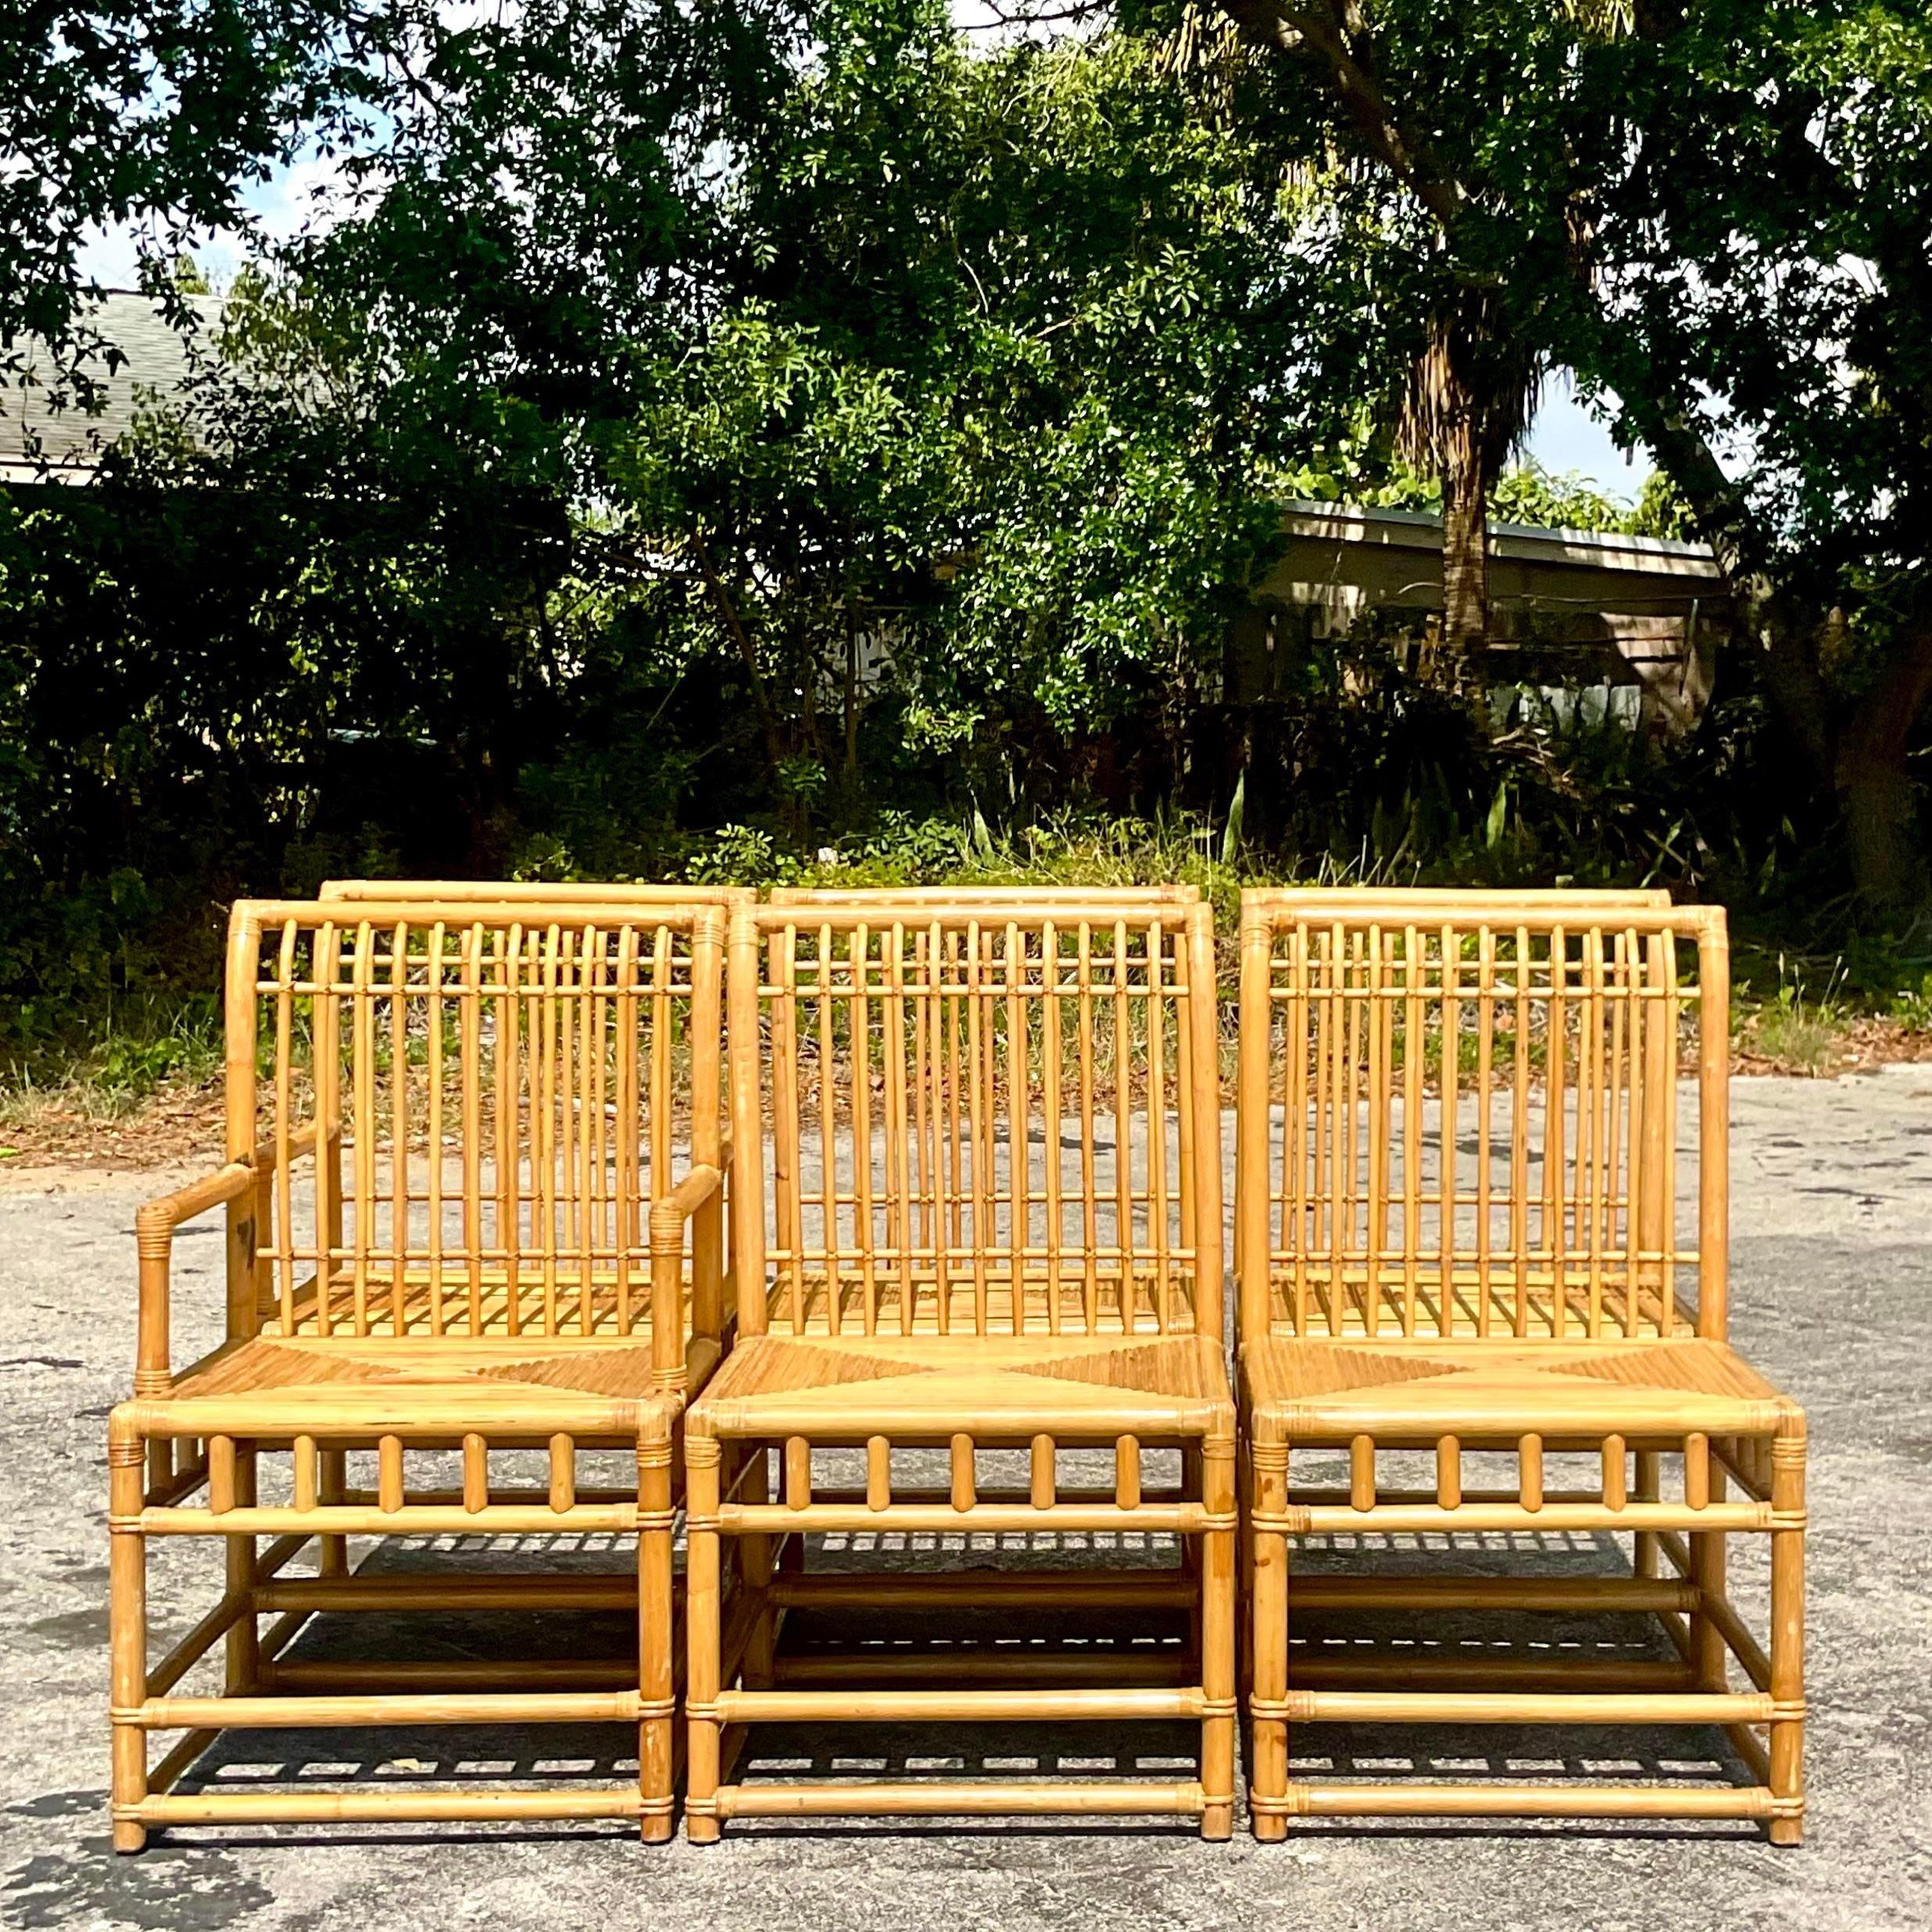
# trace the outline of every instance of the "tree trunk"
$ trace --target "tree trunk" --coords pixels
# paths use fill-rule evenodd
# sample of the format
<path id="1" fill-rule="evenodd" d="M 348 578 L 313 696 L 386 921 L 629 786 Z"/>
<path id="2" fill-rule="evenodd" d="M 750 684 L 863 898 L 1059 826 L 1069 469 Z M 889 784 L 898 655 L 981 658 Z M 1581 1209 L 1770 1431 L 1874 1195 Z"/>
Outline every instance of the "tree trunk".
<path id="1" fill-rule="evenodd" d="M 1444 643 L 1456 660 L 1464 659 L 1485 644 L 1488 631 L 1487 478 L 1472 451 L 1465 460 L 1445 466 L 1443 473 L 1443 628 Z"/>
<path id="2" fill-rule="evenodd" d="M 1411 461 L 1428 461 L 1440 479 L 1443 506 L 1443 639 L 1452 664 L 1464 671 L 1489 640 L 1490 628 L 1487 571 L 1488 495 L 1528 420 L 1538 378 L 1538 363 L 1484 292 L 1463 289 L 1455 307 L 1431 319 L 1429 341 L 1411 370 L 1397 428 L 1398 443 Z"/>
<path id="3" fill-rule="evenodd" d="M 691 538 L 692 551 L 724 629 L 738 648 L 758 714 L 767 778 L 775 782 L 785 752 L 782 733 L 759 664 L 756 649 L 735 602 L 717 568 L 702 529 L 693 529 Z"/>
<path id="4" fill-rule="evenodd" d="M 848 592 L 845 608 L 846 633 L 843 698 L 843 780 L 849 793 L 856 793 L 859 779 L 858 735 L 858 630 L 853 600 Z"/>
<path id="5" fill-rule="evenodd" d="M 1914 724 L 1932 691 L 1932 627 L 1899 643 L 1885 672 L 1847 718 L 1837 736 L 1834 778 L 1855 883 L 1862 896 L 1876 904 L 1913 909 L 1932 900 L 1932 877 L 1918 833 L 1919 790 L 1907 764 Z"/>
<path id="6" fill-rule="evenodd" d="M 1902 757 L 1887 758 L 1861 737 L 1848 737 L 1839 757 L 1837 789 L 1845 828 L 1854 878 L 1861 896 L 1875 903 L 1906 908 L 1923 904 L 1932 893 L 1932 882 L 1916 835 L 1918 793 Z"/>
<path id="7" fill-rule="evenodd" d="M 1752 562 L 1747 549 L 1750 512 L 1739 489 L 1724 474 L 1701 434 L 1683 417 L 1655 406 L 1640 414 L 1638 426 L 1664 470 L 1690 505 L 1697 531 L 1710 545 L 1727 585 L 1734 636 L 1762 646 L 1766 690 L 1776 714 L 1817 786 L 1835 797 L 1855 884 L 1861 896 L 1877 905 L 1917 906 L 1932 898 L 1932 882 L 1917 833 L 1918 792 L 1907 761 L 1916 720 L 1932 695 L 1932 624 L 1898 639 L 1877 681 L 1848 714 L 1835 707 L 1820 667 L 1819 643 L 1831 613 L 1795 606 Z"/>
<path id="8" fill-rule="evenodd" d="M 501 875 L 507 862 L 503 792 L 499 780 L 498 761 L 488 748 L 478 748 L 473 743 L 465 746 L 461 757 L 462 773 L 459 796 L 465 830 L 465 865 L 467 876 L 484 880 Z"/>

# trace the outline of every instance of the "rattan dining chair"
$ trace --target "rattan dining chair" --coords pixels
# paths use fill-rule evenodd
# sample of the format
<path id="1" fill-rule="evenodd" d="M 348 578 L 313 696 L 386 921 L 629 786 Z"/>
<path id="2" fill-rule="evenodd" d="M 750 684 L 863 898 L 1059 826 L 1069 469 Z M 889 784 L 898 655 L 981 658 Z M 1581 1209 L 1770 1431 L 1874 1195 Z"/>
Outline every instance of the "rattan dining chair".
<path id="1" fill-rule="evenodd" d="M 1238 1168 L 1238 1390 L 1243 1412 L 1250 1807 L 1258 1837 L 1279 1839 L 1294 1816 L 1585 1815 L 1757 1819 L 1784 1844 L 1801 1833 L 1805 1424 L 1801 1411 L 1731 1351 L 1727 1340 L 1728 952 L 1723 911 L 1525 896 L 1519 903 L 1252 891 L 1243 900 Z M 1289 1775 L 1293 1726 L 1399 1724 L 1722 1726 L 1747 1769 L 1744 1784 L 1310 1780 Z M 1490 1611 L 1653 1613 L 1669 1638 L 1667 1657 L 1511 1656 L 1427 1643 L 1337 1654 L 1291 1644 L 1291 1614 L 1405 1612 L 1424 1622 Z M 1632 1533 L 1632 1569 L 1618 1576 L 1290 1574 L 1290 1551 L 1307 1538 L 1441 1537 Z M 1769 1641 L 1758 1640 L 1726 1592 L 1726 1536 L 1761 1534 L 1769 1544 Z M 1694 1237 L 1679 1225 L 1679 1109 L 1697 1116 Z M 1513 1484 L 1472 1487 L 1470 1458 L 1513 1462 Z M 1433 1483 L 1389 1479 L 1390 1454 L 1432 1458 Z M 1546 1481 L 1546 1455 L 1585 1458 L 1586 1478 L 1561 1488 Z M 1345 1459 L 1345 1481 L 1292 1480 L 1293 1464 Z M 1680 1093 L 1680 1056 L 1689 1034 L 1696 1085 Z"/>
<path id="2" fill-rule="evenodd" d="M 866 1814 L 1160 1813 L 1197 1817 L 1210 1837 L 1231 1830 L 1235 1718 L 1233 1414 L 1222 1340 L 1222 1217 L 1211 924 L 1204 905 L 1129 893 L 1063 905 L 1043 898 L 956 907 L 936 896 L 738 908 L 731 925 L 730 1091 L 741 1146 L 771 1122 L 770 1172 L 741 1164 L 733 1196 L 739 1343 L 686 1421 L 689 1607 L 687 1831 L 707 1842 L 732 1818 Z M 1188 1780 L 733 1780 L 732 1755 L 753 1725 L 1168 1719 L 1199 1725 L 1199 1776 Z M 789 1660 L 775 1643 L 780 1612 L 832 1605 L 971 1610 L 1040 1605 L 1189 1608 L 1200 1632 L 1174 1680 L 1150 1683 L 1129 1658 L 1054 1659 L 1025 1673 L 1002 1659 L 879 1655 Z M 803 1562 L 808 1536 L 934 1533 L 1152 1533 L 1190 1546 L 1179 1569 L 825 1574 Z M 1064 1485 L 1058 1452 L 1090 1447 L 1112 1458 L 1104 1487 Z M 863 1487 L 828 1485 L 814 1456 L 837 1448 L 863 1455 Z M 946 1479 L 925 1488 L 899 1458 L 905 1450 L 943 1451 Z M 1143 1452 L 1179 1450 L 1179 1482 L 1161 1490 L 1143 1480 Z M 989 1483 L 984 1456 L 1017 1450 L 1029 1473 L 1023 1487 Z M 777 1455 L 782 1493 L 769 1495 L 768 1457 Z M 734 1589 L 722 1552 L 741 1546 Z"/>
<path id="3" fill-rule="evenodd" d="M 129 1852 L 167 1823 L 637 1817 L 647 1838 L 670 1836 L 674 1769 L 673 1439 L 685 1404 L 720 1355 L 729 1290 L 719 1048 L 725 911 L 717 903 L 340 898 L 327 902 L 242 903 L 231 919 L 227 975 L 227 1160 L 211 1175 L 139 1211 L 141 1286 L 134 1399 L 115 1408 L 109 1426 L 113 1843 Z M 177 1789 L 210 1743 L 230 1729 L 535 1723 L 636 1725 L 639 1771 L 628 1785 L 551 1780 L 540 1787 Z M 638 1633 L 628 1658 L 332 1659 L 287 1654 L 314 1612 L 544 1611 L 630 1609 Z M 349 1565 L 349 1537 L 635 1536 L 636 1577 Z M 226 1205 L 226 1339 L 191 1368 L 173 1365 L 170 1251 L 184 1223 Z M 227 1586 L 217 1604 L 156 1664 L 148 1660 L 148 1544 L 155 1537 L 222 1540 Z M 226 1652 L 221 1694 L 177 1690 L 217 1644 Z M 151 1768 L 147 1738 L 156 1730 L 186 1734 Z M 313 1569 L 288 1567 L 313 1542 Z"/>

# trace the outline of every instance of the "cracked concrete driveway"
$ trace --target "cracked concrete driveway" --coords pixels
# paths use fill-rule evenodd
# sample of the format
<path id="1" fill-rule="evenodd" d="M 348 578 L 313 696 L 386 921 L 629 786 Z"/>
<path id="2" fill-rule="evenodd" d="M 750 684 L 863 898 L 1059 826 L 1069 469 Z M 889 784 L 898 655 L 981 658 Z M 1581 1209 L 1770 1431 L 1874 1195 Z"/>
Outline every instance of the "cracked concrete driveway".
<path id="1" fill-rule="evenodd" d="M 160 1836 L 143 1857 L 116 1860 L 106 1835 L 104 1417 L 128 1386 L 133 1354 L 133 1209 L 166 1177 L 7 1175 L 0 1197 L 0 1526 L 5 1734 L 0 1737 L 0 1917 L 12 1926 L 204 1929 L 570 1925 L 747 1928 L 1031 1926 L 1534 1928 L 1919 1929 L 1932 1923 L 1932 1544 L 1919 1528 L 1932 1462 L 1932 1068 L 1827 1083 L 1744 1079 L 1734 1087 L 1733 1332 L 1743 1351 L 1808 1406 L 1812 1423 L 1809 1834 L 1804 1848 L 1779 1853 L 1743 1826 L 1608 1825 L 1321 1827 L 1277 1847 L 1207 1844 L 1160 1824 L 739 1829 L 717 1848 L 641 1848 L 628 1833 L 599 1829 L 303 1828 Z M 1723 1741 L 1668 1734 L 1558 1741 L 1380 1733 L 1375 1754 L 1583 1762 L 1596 1754 L 1663 1766 L 1723 1758 Z M 234 1762 L 326 1769 L 338 1751 L 365 1765 L 438 1759 L 445 1737 L 336 1738 L 258 1733 Z M 181 1242 L 182 1349 L 206 1336 L 218 1310 L 213 1223 Z M 880 1753 L 1003 1755 L 1005 1739 L 887 1740 Z M 206 1602 L 163 1592 L 155 1598 L 164 1638 Z M 1297 1744 L 1352 1755 L 1355 1740 Z M 581 1756 L 581 1738 L 556 1741 L 556 1755 Z"/>

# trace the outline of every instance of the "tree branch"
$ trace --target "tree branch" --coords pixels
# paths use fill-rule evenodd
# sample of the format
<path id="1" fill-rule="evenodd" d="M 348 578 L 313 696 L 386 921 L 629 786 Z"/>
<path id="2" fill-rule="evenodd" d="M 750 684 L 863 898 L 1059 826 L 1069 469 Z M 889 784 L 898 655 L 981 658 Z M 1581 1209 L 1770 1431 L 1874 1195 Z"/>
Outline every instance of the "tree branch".
<path id="1" fill-rule="evenodd" d="M 1469 195 L 1468 188 L 1391 105 L 1376 68 L 1372 38 L 1356 5 L 1330 0 L 1219 0 L 1223 9 L 1251 41 L 1311 62 L 1324 69 L 1337 106 L 1372 153 L 1421 201 L 1446 231 L 1451 228 Z"/>
<path id="2" fill-rule="evenodd" d="M 702 528 L 694 524 L 690 537 L 692 550 L 724 629 L 735 642 L 746 667 L 760 719 L 769 776 L 776 777 L 782 755 L 777 720 L 757 660 L 756 648 L 728 588 L 723 581 Z"/>
<path id="3" fill-rule="evenodd" d="M 1636 358 L 1625 357 L 1618 392 L 1639 434 L 1688 507 L 1698 533 L 1709 546 L 1723 576 L 1737 635 L 1756 639 L 1766 653 L 1766 674 L 1780 717 L 1821 785 L 1834 783 L 1835 762 L 1829 696 L 1810 645 L 1812 628 L 1799 618 L 1763 564 L 1759 534 L 1744 493 L 1723 471 L 1705 435 L 1684 413 L 1630 378 L 1638 373 Z M 1613 326 L 1597 308 L 1596 319 L 1601 329 Z"/>

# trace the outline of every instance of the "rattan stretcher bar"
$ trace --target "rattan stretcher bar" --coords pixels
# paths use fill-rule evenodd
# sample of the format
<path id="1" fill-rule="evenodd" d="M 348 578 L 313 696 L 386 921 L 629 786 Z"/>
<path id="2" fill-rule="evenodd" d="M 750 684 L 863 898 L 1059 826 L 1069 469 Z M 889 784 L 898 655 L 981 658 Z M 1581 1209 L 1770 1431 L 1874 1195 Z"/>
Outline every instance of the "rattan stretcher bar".
<path id="1" fill-rule="evenodd" d="M 1168 896 L 1124 893 L 1066 904 L 1034 896 L 954 904 L 931 896 L 738 908 L 730 940 L 730 1067 L 735 1134 L 749 1147 L 770 1118 L 769 1172 L 741 1166 L 734 1195 L 739 1344 L 687 1418 L 689 1834 L 707 1841 L 732 1817 L 871 1813 L 1164 1813 L 1198 1817 L 1209 1837 L 1230 1830 L 1233 1772 L 1234 1419 L 1222 1341 L 1221 1188 L 1210 913 Z M 767 1723 L 1111 1721 L 1156 1718 L 1199 1726 L 1199 1775 L 1183 1780 L 734 1780 L 747 1727 Z M 963 1612 L 1004 1602 L 1039 1608 L 1190 1610 L 1199 1634 L 1178 1681 L 1103 1657 L 1014 1668 L 997 1658 L 786 1657 L 778 1626 L 789 1611 L 852 1604 Z M 820 1575 L 803 1562 L 805 1538 L 830 1532 L 1159 1532 L 1183 1540 L 1182 1567 L 1132 1572 Z M 1113 1480 L 1072 1490 L 1059 1479 L 1058 1451 L 1077 1447 L 1109 1454 Z M 814 1452 L 838 1447 L 863 1454 L 863 1487 L 838 1491 L 818 1478 Z M 1021 1454 L 1029 1479 L 1004 1490 L 986 1479 L 985 1451 Z M 1147 1452 L 1179 1449 L 1180 1481 L 1160 1491 L 1143 1479 Z M 900 1452 L 938 1449 L 945 1458 L 938 1485 L 907 1481 Z M 721 1552 L 741 1547 L 734 1591 Z"/>
<path id="2" fill-rule="evenodd" d="M 1296 1816 L 1536 1814 L 1752 1818 L 1795 1843 L 1801 1820 L 1804 1417 L 1726 1345 L 1728 957 L 1723 912 L 1587 901 L 1249 893 L 1243 897 L 1236 1211 L 1252 1806 L 1258 1835 L 1278 1838 Z M 1289 1777 L 1290 1729 L 1301 1724 L 1718 1725 L 1746 1767 L 1744 1784 L 1322 1782 Z M 1663 1659 L 1487 1662 L 1442 1654 L 1290 1659 L 1295 1606 L 1322 1613 L 1633 1611 L 1658 1618 L 1669 1643 Z M 1290 1552 L 1307 1537 L 1630 1532 L 1630 1573 L 1587 1578 L 1340 1576 L 1293 1581 Z M 1769 1641 L 1751 1633 L 1726 1590 L 1726 1537 L 1743 1532 L 1769 1543 Z M 1676 1213 L 1680 1036 L 1695 1038 L 1696 1239 L 1683 1240 Z M 1401 1488 L 1383 1474 L 1387 1455 L 1425 1456 L 1433 1480 Z M 1584 1454 L 1590 1476 L 1564 1488 L 1546 1481 L 1545 1458 Z M 1298 1462 L 1346 1457 L 1340 1479 L 1295 1480 Z M 1469 1479 L 1472 1459 L 1501 1459 L 1512 1479 L 1483 1488 Z"/>
<path id="3" fill-rule="evenodd" d="M 114 1844 L 134 1851 L 154 1825 L 288 1819 L 638 1818 L 646 1837 L 669 1836 L 677 1737 L 672 1567 L 674 1433 L 685 1401 L 719 1358 L 729 1289 L 720 1058 L 724 911 L 717 903 L 352 898 L 241 904 L 231 923 L 227 987 L 227 1161 L 212 1175 L 140 1212 L 140 1334 L 134 1397 L 113 1411 L 109 1436 Z M 640 1769 L 628 1785 L 287 1791 L 178 1789 L 207 1746 L 227 1729 L 556 1722 L 636 1724 Z M 286 1653 L 316 1613 L 598 1607 L 634 1608 L 638 1640 L 628 1658 L 336 1663 Z M 635 1578 L 352 1569 L 349 1539 L 456 1534 L 634 1537 Z M 177 1372 L 170 1337 L 170 1253 L 177 1229 L 214 1207 L 226 1207 L 226 1339 L 209 1357 Z M 161 1662 L 147 1655 L 147 1546 L 152 1537 L 220 1539 L 227 1583 L 218 1602 Z M 219 1645 L 226 1658 L 220 1692 L 188 1691 L 184 1680 Z M 504 1474 L 504 1457 L 542 1459 L 536 1481 Z M 156 1765 L 148 1762 L 152 1731 L 185 1733 Z"/>

